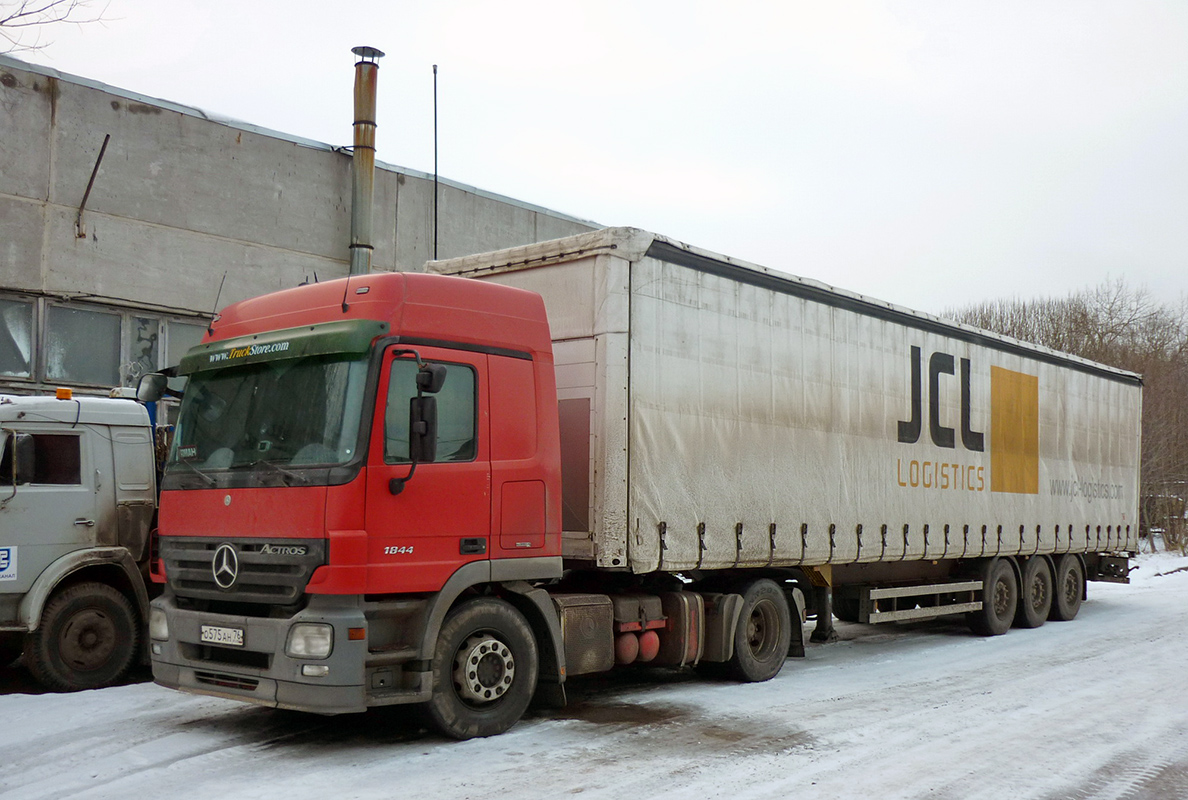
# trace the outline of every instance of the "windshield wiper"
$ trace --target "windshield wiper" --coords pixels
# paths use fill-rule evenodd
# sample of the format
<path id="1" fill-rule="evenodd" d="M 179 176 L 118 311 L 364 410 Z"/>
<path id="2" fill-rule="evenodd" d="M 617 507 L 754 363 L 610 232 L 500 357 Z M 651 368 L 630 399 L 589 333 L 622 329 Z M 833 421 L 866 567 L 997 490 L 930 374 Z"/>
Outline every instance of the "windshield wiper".
<path id="1" fill-rule="evenodd" d="M 278 474 L 282 476 L 282 479 L 290 479 L 305 484 L 311 483 L 305 476 L 287 469 L 274 462 L 267 459 L 259 459 L 249 464 L 253 468 L 259 465 L 263 465 L 269 468 Z M 292 485 L 288 480 L 284 480 L 287 485 Z"/>
<path id="2" fill-rule="evenodd" d="M 183 460 L 179 460 L 171 463 L 175 464 L 179 464 L 187 468 L 200 478 L 201 478 L 208 487 L 213 487 L 217 484 L 216 480 L 189 462 Z"/>

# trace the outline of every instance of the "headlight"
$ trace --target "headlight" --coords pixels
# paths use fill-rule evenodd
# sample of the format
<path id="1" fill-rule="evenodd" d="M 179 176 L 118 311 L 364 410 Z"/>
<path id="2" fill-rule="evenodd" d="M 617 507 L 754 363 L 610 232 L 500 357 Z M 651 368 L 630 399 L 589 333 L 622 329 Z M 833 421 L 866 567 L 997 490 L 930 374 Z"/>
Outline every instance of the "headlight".
<path id="1" fill-rule="evenodd" d="M 164 641 L 169 639 L 169 632 L 167 616 L 164 610 L 153 605 L 150 609 L 149 632 L 151 639 Z"/>
<path id="2" fill-rule="evenodd" d="M 293 625 L 290 629 L 285 649 L 286 654 L 291 657 L 320 659 L 328 657 L 332 651 L 333 645 L 333 628 L 330 624 L 316 623 L 301 623 Z"/>

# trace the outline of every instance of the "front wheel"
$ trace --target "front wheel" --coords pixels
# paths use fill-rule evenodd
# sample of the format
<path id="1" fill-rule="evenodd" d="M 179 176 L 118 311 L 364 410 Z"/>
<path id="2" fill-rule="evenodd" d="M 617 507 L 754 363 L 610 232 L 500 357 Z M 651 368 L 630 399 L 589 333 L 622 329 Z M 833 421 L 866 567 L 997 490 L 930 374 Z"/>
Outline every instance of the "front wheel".
<path id="1" fill-rule="evenodd" d="M 791 615 L 786 597 L 780 587 L 770 579 L 759 579 L 748 584 L 742 592 L 743 600 L 734 641 L 734 654 L 730 662 L 730 672 L 736 679 L 747 682 L 759 682 L 771 679 L 780 671 L 788 654 L 792 631 Z"/>
<path id="2" fill-rule="evenodd" d="M 130 601 L 120 592 L 108 585 L 90 582 L 75 585 L 55 594 L 46 605 L 37 630 L 29 634 L 25 654 L 26 665 L 37 681 L 48 688 L 61 691 L 73 691 L 97 688 L 114 684 L 124 676 L 135 659 L 140 638 L 140 621 Z"/>
<path id="3" fill-rule="evenodd" d="M 538 674 L 538 651 L 531 629 L 524 617 L 511 605 L 499 599 L 483 598 L 465 602 L 451 611 L 443 623 L 432 664 L 434 685 L 433 696 L 425 708 L 429 721 L 442 734 L 458 740 L 496 735 L 505 732 L 522 717 L 534 693 Z"/>

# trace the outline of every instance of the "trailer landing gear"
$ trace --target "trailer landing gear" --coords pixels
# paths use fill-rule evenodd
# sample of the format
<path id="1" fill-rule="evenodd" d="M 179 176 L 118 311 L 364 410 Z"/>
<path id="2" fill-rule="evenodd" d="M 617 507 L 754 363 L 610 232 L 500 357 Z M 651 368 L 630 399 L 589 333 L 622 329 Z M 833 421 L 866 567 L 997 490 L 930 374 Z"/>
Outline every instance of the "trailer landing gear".
<path id="1" fill-rule="evenodd" d="M 830 643 L 838 641 L 839 635 L 833 625 L 833 598 L 831 586 L 813 586 L 814 605 L 817 610 L 816 623 L 815 629 L 810 636 L 810 642 L 817 643 Z M 857 621 L 857 609 L 855 608 L 852 620 L 842 617 L 843 621 Z"/>

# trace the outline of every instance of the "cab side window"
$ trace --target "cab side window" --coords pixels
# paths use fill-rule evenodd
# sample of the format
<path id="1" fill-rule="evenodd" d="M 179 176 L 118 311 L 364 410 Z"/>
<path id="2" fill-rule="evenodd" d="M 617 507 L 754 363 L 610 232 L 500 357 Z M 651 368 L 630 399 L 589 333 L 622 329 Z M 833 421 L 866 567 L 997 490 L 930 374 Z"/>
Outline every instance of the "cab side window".
<path id="1" fill-rule="evenodd" d="M 438 441 L 435 463 L 473 461 L 477 456 L 477 412 L 475 372 L 470 366 L 457 364 L 444 364 L 447 372 L 441 391 L 435 395 L 437 402 Z M 416 383 L 417 365 L 413 359 L 401 359 L 392 361 L 385 412 L 385 461 L 389 463 L 409 462 L 409 450 L 410 399 L 417 397 Z"/>
<path id="2" fill-rule="evenodd" d="M 16 481 L 21 484 L 82 485 L 81 460 L 81 436 L 69 434 L 49 434 L 33 433 L 32 437 L 32 458 L 15 464 Z M 15 435 L 5 437 L 3 453 L 0 457 L 0 483 L 9 485 L 13 484 L 15 455 L 14 451 Z"/>

